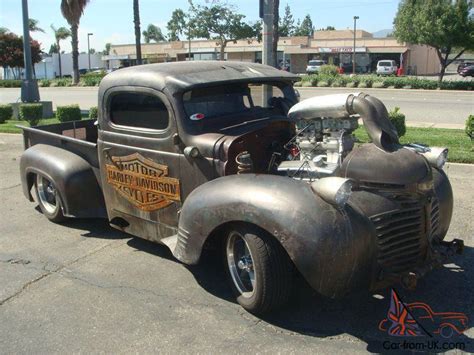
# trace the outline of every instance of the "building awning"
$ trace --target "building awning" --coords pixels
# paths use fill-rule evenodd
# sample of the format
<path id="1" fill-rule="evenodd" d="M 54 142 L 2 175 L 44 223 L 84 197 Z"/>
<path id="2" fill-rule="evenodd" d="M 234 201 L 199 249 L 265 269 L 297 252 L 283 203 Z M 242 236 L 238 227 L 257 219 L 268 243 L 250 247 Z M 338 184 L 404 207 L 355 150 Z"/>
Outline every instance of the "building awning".
<path id="1" fill-rule="evenodd" d="M 368 47 L 367 49 L 369 53 L 405 53 L 408 49 L 409 48 L 405 47 L 399 46 L 401 47 Z"/>
<path id="2" fill-rule="evenodd" d="M 129 55 L 105 55 L 100 58 L 104 61 L 113 60 L 124 60 L 129 59 Z"/>

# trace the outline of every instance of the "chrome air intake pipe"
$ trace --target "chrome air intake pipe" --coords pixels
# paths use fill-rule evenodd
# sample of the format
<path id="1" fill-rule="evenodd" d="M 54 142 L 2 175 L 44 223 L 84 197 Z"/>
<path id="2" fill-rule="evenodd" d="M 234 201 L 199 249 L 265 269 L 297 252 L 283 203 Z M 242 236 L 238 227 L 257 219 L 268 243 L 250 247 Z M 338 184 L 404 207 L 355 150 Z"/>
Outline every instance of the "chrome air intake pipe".
<path id="1" fill-rule="evenodd" d="M 399 139 L 395 128 L 389 119 L 387 109 L 381 101 L 364 93 L 353 93 L 351 94 L 340 94 L 320 96 L 305 100 L 293 106 L 289 111 L 288 116 L 293 119 L 312 119 L 320 117 L 342 118 L 346 118 L 352 115 L 360 115 L 367 133 L 375 145 L 383 150 L 390 151 L 399 146 Z"/>

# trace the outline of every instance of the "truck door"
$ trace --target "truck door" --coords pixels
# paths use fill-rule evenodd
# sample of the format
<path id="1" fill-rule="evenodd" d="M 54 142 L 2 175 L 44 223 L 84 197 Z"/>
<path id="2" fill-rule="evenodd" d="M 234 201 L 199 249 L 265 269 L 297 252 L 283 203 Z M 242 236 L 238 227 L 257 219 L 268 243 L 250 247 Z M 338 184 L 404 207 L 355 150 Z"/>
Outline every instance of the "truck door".
<path id="1" fill-rule="evenodd" d="M 105 94 L 102 103 L 102 117 L 100 121 L 98 145 L 102 184 L 109 219 L 112 225 L 134 235 L 154 241 L 176 234 L 178 219 L 178 211 L 181 206 L 181 194 L 179 174 L 179 159 L 178 148 L 173 142 L 173 137 L 177 131 L 175 119 L 170 103 L 163 93 L 149 88 L 123 87 L 109 89 Z"/>

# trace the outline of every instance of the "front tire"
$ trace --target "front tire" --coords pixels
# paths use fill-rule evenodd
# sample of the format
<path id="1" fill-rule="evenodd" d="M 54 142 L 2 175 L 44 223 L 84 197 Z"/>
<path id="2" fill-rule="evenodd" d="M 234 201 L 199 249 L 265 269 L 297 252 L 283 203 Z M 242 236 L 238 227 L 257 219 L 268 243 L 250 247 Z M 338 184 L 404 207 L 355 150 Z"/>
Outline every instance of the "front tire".
<path id="1" fill-rule="evenodd" d="M 54 183 L 47 178 L 37 173 L 35 180 L 35 190 L 37 201 L 42 212 L 50 221 L 57 223 L 61 222 L 65 220 L 62 207 L 61 198 L 59 191 L 55 188 Z"/>
<path id="2" fill-rule="evenodd" d="M 291 291 L 292 277 L 292 263 L 280 243 L 267 233 L 253 226 L 237 225 L 228 230 L 225 246 L 225 259 L 227 272 L 231 286 L 236 296 L 237 301 L 243 308 L 252 313 L 259 314 L 267 313 L 281 306 L 287 302 Z"/>

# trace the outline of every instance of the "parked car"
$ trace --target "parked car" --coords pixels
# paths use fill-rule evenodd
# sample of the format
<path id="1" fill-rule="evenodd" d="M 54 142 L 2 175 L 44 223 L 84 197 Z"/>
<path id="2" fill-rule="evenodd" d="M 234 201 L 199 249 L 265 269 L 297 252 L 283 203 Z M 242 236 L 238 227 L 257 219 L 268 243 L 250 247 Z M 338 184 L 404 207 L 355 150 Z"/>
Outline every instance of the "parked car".
<path id="1" fill-rule="evenodd" d="M 460 70 L 459 75 L 463 76 L 464 77 L 469 76 L 474 77 L 474 65 L 470 65 L 465 67 L 464 67 Z"/>
<path id="2" fill-rule="evenodd" d="M 326 64 L 326 62 L 322 60 L 310 60 L 308 63 L 306 70 L 307 73 L 310 74 L 318 73 L 321 67 L 322 66 Z"/>
<path id="3" fill-rule="evenodd" d="M 376 74 L 379 75 L 395 75 L 397 72 L 398 67 L 397 66 L 396 62 L 393 60 L 381 60 L 377 62 Z"/>
<path id="4" fill-rule="evenodd" d="M 68 218 L 107 218 L 111 226 L 127 233 L 165 245 L 176 259 L 189 266 L 210 255 L 202 251 L 213 249 L 219 254 L 238 303 L 252 313 L 267 313 L 288 301 L 296 271 L 320 294 L 332 298 L 341 297 L 357 289 L 377 290 L 400 280 L 411 287 L 428 270 L 445 263 L 447 256 L 460 249 L 460 241 L 443 242 L 452 217 L 453 199 L 450 182 L 442 169 L 448 150 L 415 145 L 403 147 L 381 101 L 365 94 L 340 94 L 316 97 L 299 102 L 292 84 L 300 77 L 285 71 L 256 63 L 209 61 L 192 61 L 135 66 L 112 72 L 100 82 L 98 101 L 98 121 L 87 120 L 34 127 L 23 127 L 25 150 L 21 157 L 20 172 L 24 195 L 32 202 L 34 194 L 44 216 L 53 222 L 61 222 Z M 277 91 L 267 107 L 260 106 L 261 92 L 256 92 L 258 84 L 271 86 Z M 358 145 L 353 135 L 360 116 L 372 143 Z M 153 282 L 156 276 L 151 270 L 146 276 Z"/>
<path id="5" fill-rule="evenodd" d="M 457 68 L 457 73 L 460 74 L 462 69 L 466 68 L 465 67 L 474 65 L 474 62 L 472 61 L 466 61 L 461 63 L 460 63 Z"/>

